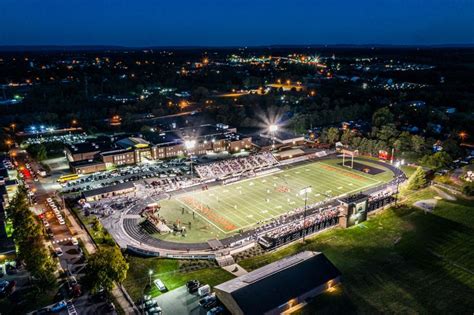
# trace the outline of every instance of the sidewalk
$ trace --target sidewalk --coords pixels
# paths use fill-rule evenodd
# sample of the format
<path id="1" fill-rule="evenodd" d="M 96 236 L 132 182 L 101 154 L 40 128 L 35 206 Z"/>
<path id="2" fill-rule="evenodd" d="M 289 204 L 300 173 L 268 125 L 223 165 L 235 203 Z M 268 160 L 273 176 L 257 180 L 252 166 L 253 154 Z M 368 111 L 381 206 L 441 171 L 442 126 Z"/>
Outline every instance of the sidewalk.
<path id="1" fill-rule="evenodd" d="M 71 224 L 77 233 L 77 237 L 81 239 L 86 249 L 89 254 L 96 252 L 97 248 L 96 244 L 93 241 L 88 233 L 78 223 L 75 216 L 71 213 L 67 206 L 64 210 Z M 119 304 L 126 314 L 138 314 L 138 310 L 136 308 L 134 304 L 130 303 L 131 299 L 125 289 L 120 284 L 116 284 L 111 293 Z"/>

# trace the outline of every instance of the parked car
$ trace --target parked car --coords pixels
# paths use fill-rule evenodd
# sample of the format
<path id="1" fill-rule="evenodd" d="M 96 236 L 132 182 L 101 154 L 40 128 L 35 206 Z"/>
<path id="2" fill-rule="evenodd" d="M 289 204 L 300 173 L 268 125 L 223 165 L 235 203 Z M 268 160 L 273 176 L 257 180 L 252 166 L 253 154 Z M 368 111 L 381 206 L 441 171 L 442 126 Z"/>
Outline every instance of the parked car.
<path id="1" fill-rule="evenodd" d="M 146 311 L 149 314 L 154 314 L 158 315 L 162 313 L 162 311 L 161 307 L 157 306 L 156 306 L 152 308 L 151 308 Z"/>
<path id="2" fill-rule="evenodd" d="M 208 302 L 209 301 L 213 299 L 216 299 L 214 292 L 213 294 L 208 295 L 203 298 L 199 300 L 199 304 L 202 306 Z"/>
<path id="3" fill-rule="evenodd" d="M 192 294 L 193 293 L 197 292 L 199 287 L 200 287 L 200 282 L 197 280 L 192 280 L 187 283 L 187 286 L 188 292 Z"/>
<path id="4" fill-rule="evenodd" d="M 55 313 L 60 311 L 66 308 L 67 306 L 67 304 L 66 300 L 63 300 L 53 305 L 50 309 L 50 311 Z"/>
<path id="5" fill-rule="evenodd" d="M 71 286 L 72 287 L 78 284 L 78 283 L 75 277 L 74 276 L 70 276 L 68 281 Z"/>
<path id="6" fill-rule="evenodd" d="M 112 312 L 114 312 L 116 308 L 113 302 L 108 302 L 110 303 L 107 303 L 106 307 L 107 311 Z"/>
<path id="7" fill-rule="evenodd" d="M 0 280 L 0 294 L 3 294 L 6 290 L 6 289 L 8 286 L 10 282 L 6 280 Z"/>
<path id="8" fill-rule="evenodd" d="M 12 275 L 17 273 L 18 272 L 17 268 L 13 265 L 9 263 L 5 264 L 6 273 L 9 275 Z"/>
<path id="9" fill-rule="evenodd" d="M 224 310 L 223 307 L 219 306 L 217 306 L 213 308 L 206 313 L 208 315 L 213 315 L 222 314 Z"/>
<path id="10" fill-rule="evenodd" d="M 16 283 L 18 283 L 14 280 L 13 280 L 9 282 L 9 283 L 6 287 L 2 293 L 3 294 L 7 296 L 11 295 L 14 292 L 16 288 Z"/>
<path id="11" fill-rule="evenodd" d="M 55 256 L 57 257 L 61 257 L 63 254 L 63 252 L 61 248 L 59 247 L 58 247 L 54 249 Z"/>
<path id="12" fill-rule="evenodd" d="M 156 279 L 155 281 L 154 279 L 154 283 L 157 288 L 162 292 L 167 290 L 165 285 L 164 284 L 160 279 Z"/>

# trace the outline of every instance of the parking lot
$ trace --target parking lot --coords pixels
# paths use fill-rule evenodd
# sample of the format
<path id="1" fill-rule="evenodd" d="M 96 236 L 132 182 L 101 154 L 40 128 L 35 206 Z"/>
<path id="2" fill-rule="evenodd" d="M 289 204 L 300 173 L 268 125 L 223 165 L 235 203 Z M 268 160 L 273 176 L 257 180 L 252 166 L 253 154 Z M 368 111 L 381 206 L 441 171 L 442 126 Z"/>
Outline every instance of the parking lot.
<path id="1" fill-rule="evenodd" d="M 191 294 L 187 292 L 186 286 L 183 286 L 166 293 L 159 296 L 155 299 L 158 303 L 162 309 L 163 314 L 174 314 L 178 315 L 182 314 L 199 315 L 206 315 L 208 309 L 202 308 L 199 304 L 200 297 L 196 294 Z"/>
<path id="2" fill-rule="evenodd" d="M 98 188 L 131 181 L 133 182 L 145 179 L 154 179 L 158 182 L 162 181 L 170 184 L 185 180 L 191 172 L 190 170 L 190 166 L 183 161 L 178 160 L 170 163 L 153 163 L 122 167 L 119 169 L 86 175 L 76 180 L 71 181 L 64 185 L 63 192 L 67 193 L 71 193 Z"/>

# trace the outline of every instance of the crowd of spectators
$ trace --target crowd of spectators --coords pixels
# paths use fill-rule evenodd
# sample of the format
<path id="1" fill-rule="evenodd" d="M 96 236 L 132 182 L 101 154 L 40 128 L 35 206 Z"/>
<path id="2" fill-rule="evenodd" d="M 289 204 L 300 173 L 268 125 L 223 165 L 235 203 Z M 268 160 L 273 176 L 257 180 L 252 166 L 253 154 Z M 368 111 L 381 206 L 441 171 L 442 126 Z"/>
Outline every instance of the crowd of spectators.
<path id="1" fill-rule="evenodd" d="M 265 233 L 265 236 L 276 239 L 282 236 L 288 235 L 303 229 L 322 222 L 326 222 L 339 216 L 339 211 L 337 206 L 331 206 L 329 207 L 323 208 L 312 214 L 305 217 L 302 213 L 296 220 L 293 218 L 286 223 L 287 217 L 283 217 L 278 220 L 279 222 L 271 223 L 276 227 Z"/>
<path id="2" fill-rule="evenodd" d="M 273 166 L 278 164 L 278 162 L 272 154 L 268 152 L 261 153 L 240 158 L 231 159 L 209 163 L 209 164 L 195 166 L 195 169 L 201 179 L 221 179 L 233 175 L 241 174 L 245 172 L 250 172 Z"/>

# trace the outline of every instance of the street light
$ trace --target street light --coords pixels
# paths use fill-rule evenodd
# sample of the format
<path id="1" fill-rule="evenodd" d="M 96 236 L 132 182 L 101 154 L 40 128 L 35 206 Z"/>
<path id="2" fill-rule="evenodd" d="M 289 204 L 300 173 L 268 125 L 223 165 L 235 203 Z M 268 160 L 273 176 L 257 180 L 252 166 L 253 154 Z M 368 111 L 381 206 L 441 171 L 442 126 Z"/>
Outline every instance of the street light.
<path id="1" fill-rule="evenodd" d="M 463 131 L 459 133 L 459 137 L 460 137 L 463 142 L 467 137 L 468 136 L 466 132 Z"/>
<path id="2" fill-rule="evenodd" d="M 305 240 L 306 232 L 305 228 L 306 220 L 307 202 L 308 198 L 308 192 L 309 194 L 312 190 L 312 186 L 307 186 L 299 191 L 299 195 L 301 196 L 304 195 L 304 199 L 305 203 L 304 205 L 303 224 L 303 243 Z"/>
<path id="3" fill-rule="evenodd" d="M 152 280 L 151 277 L 152 279 L 153 270 L 150 269 L 148 272 L 149 278 L 149 283 L 151 289 L 151 284 Z"/>

